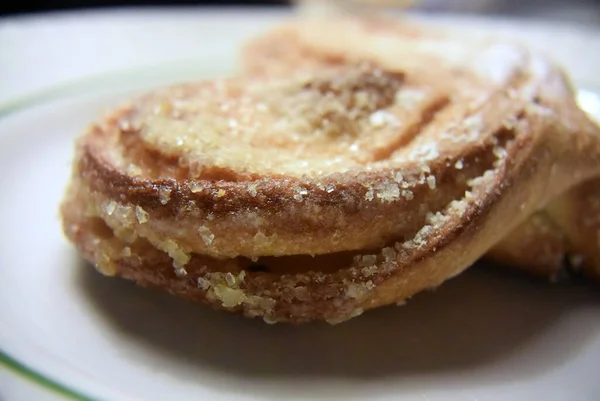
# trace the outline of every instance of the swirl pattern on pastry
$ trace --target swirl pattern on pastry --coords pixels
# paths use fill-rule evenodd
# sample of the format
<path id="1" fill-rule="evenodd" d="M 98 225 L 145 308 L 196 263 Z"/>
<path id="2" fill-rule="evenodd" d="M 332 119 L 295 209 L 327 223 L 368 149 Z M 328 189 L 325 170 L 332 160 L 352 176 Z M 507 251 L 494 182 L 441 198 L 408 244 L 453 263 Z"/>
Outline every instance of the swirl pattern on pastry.
<path id="1" fill-rule="evenodd" d="M 408 23 L 401 24 L 375 17 L 369 21 L 348 18 L 338 25 L 338 34 L 315 39 L 316 35 L 326 29 L 318 18 L 313 20 L 311 28 L 290 24 L 255 40 L 248 44 L 243 54 L 244 71 L 254 75 L 280 74 L 293 69 L 328 65 L 336 62 L 340 54 L 345 52 L 355 59 L 367 59 L 387 66 L 414 63 L 414 59 L 403 60 L 399 53 L 420 54 L 416 59 L 419 63 L 424 55 L 443 54 L 446 63 L 456 70 L 457 60 L 472 60 L 471 64 L 459 68 L 469 68 L 489 83 L 503 77 L 520 60 L 519 52 L 494 43 L 489 38 L 466 38 L 457 32 L 427 29 Z M 587 275 L 596 278 L 600 277 L 600 221 L 595 220 L 600 202 L 600 182 L 596 179 L 584 182 L 553 200 L 549 207 L 535 213 L 486 253 L 485 259 L 554 280 L 565 275 L 565 269 L 582 270 Z M 439 39 L 443 37 L 447 38 L 454 35 L 450 45 Z M 376 47 L 387 47 L 388 51 L 377 52 Z M 406 52 L 406 46 L 419 48 Z M 594 132 L 587 122 L 587 132 Z M 344 41 L 336 42 L 337 37 L 343 37 Z M 469 52 L 476 52 L 475 56 L 468 56 Z M 372 47 L 368 43 L 379 43 Z M 333 47 L 338 52 L 330 52 Z M 572 95 L 565 95 L 565 100 Z"/>

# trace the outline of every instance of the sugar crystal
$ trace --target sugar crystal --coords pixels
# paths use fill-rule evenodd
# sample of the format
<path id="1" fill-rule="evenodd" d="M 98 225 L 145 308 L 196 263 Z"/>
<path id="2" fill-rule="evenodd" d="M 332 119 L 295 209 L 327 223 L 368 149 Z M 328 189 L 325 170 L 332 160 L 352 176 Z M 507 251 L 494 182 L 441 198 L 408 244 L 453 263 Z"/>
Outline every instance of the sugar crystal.
<path id="1" fill-rule="evenodd" d="M 139 223 L 142 224 L 146 223 L 149 219 L 149 215 L 148 214 L 141 206 L 137 205 L 135 208 L 135 211 L 136 217 Z"/>
<path id="2" fill-rule="evenodd" d="M 105 212 L 108 214 L 106 215 L 112 216 L 116 208 L 117 204 L 114 200 L 111 200 L 105 207 Z"/>

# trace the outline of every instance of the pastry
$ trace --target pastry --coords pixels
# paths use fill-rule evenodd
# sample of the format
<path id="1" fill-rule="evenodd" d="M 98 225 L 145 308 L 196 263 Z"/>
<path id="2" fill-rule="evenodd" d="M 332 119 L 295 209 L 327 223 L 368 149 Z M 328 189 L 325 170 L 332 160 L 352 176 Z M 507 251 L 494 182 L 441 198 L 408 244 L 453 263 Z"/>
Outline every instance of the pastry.
<path id="1" fill-rule="evenodd" d="M 272 322 L 344 321 L 375 307 L 402 302 L 418 292 L 436 287 L 464 270 L 538 210 L 577 184 L 600 175 L 600 132 L 577 106 L 568 82 L 555 66 L 517 46 L 500 43 L 470 43 L 418 28 L 359 19 L 291 23 L 253 42 L 257 57 L 244 61 L 245 72 L 231 78 L 181 85 L 153 91 L 119 107 L 86 131 L 77 143 L 71 183 L 61 207 L 65 234 L 102 273 L 127 279 L 223 309 Z M 295 50 L 282 57 L 268 54 L 279 47 Z"/>

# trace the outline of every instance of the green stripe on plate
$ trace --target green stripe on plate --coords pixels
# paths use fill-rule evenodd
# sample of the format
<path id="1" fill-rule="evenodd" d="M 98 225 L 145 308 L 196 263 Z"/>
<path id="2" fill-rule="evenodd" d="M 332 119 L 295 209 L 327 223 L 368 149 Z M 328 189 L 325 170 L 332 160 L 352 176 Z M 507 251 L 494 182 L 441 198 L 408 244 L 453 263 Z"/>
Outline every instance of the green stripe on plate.
<path id="1" fill-rule="evenodd" d="M 57 394 L 69 399 L 79 401 L 95 401 L 94 399 L 84 396 L 73 390 L 46 377 L 21 363 L 4 352 L 0 349 L 0 364 L 9 370 L 34 383 L 47 389 L 52 391 Z"/>
<path id="2" fill-rule="evenodd" d="M 26 94 L 5 102 L 0 102 L 0 118 L 44 102 L 79 94 L 84 94 L 93 90 L 104 90 L 108 87 L 115 90 L 115 86 L 120 86 L 124 89 L 134 88 L 151 84 L 162 85 L 174 84 L 192 80 L 198 80 L 220 76 L 230 71 L 222 66 L 228 60 L 215 60 L 209 63 L 204 60 L 184 60 L 170 61 L 158 64 L 128 69 L 118 70 L 89 76 L 59 84 Z"/>

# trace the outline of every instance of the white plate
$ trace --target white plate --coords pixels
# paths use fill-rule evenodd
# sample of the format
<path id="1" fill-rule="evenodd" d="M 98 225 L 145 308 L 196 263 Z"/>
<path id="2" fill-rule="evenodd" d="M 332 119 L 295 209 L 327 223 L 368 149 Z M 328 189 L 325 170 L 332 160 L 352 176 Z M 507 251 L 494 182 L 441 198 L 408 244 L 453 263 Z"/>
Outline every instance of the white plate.
<path id="1" fill-rule="evenodd" d="M 479 266 L 442 286 L 437 292 L 417 295 L 406 307 L 383 308 L 336 327 L 318 324 L 298 327 L 275 326 L 227 315 L 119 280 L 103 278 L 79 259 L 75 251 L 62 237 L 57 210 L 69 172 L 73 140 L 87 124 L 120 99 L 146 86 L 221 73 L 226 61 L 215 53 L 196 64 L 176 64 L 107 76 L 99 80 L 85 81 L 4 107 L 0 123 L 0 362 L 20 372 L 38 384 L 54 386 L 65 395 L 83 399 L 124 400 L 249 400 L 253 399 L 428 400 L 597 400 L 600 396 L 598 372 L 600 357 L 600 295 L 595 287 L 580 283 L 551 285 Z M 582 97 L 589 109 L 599 105 L 598 98 L 589 92 Z"/>

